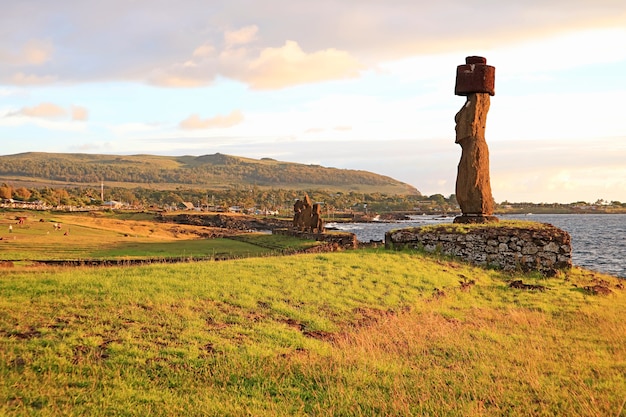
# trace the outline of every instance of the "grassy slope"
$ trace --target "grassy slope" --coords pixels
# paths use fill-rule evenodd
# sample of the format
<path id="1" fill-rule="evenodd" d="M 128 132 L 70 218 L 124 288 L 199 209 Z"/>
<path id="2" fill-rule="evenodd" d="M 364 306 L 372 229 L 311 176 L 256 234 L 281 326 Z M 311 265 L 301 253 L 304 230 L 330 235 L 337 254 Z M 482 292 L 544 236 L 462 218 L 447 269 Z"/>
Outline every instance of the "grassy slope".
<path id="1" fill-rule="evenodd" d="M 0 415 L 270 415 L 520 415 L 617 416 L 623 413 L 626 388 L 626 323 L 623 319 L 625 292 L 616 288 L 608 297 L 589 296 L 579 288 L 601 278 L 614 287 L 618 280 L 576 269 L 559 277 L 546 280 L 525 276 L 524 281 L 549 286 L 546 292 L 526 292 L 506 287 L 511 276 L 411 253 L 369 250 L 328 254 L 127 268 L 81 269 L 5 270 L 0 279 Z M 459 282 L 472 278 L 477 284 L 468 291 L 460 291 Z"/>
<path id="2" fill-rule="evenodd" d="M 99 187 L 102 178 L 108 186 L 136 188 L 134 187 L 155 187 L 164 190 L 182 187 L 221 189 L 231 188 L 235 185 L 302 190 L 319 189 L 340 192 L 377 192 L 393 195 L 416 194 L 417 190 L 413 186 L 382 175 L 360 170 L 338 169 L 265 159 L 258 160 L 249 158 L 219 154 L 199 156 L 112 155 L 58 153 L 32 152 L 14 155 L 0 155 L 0 182 L 6 182 L 16 187 L 77 186 L 87 186 Z M 195 169 L 207 169 L 200 174 L 193 174 L 194 183 L 170 181 L 163 182 L 155 178 L 149 181 L 134 182 L 123 175 L 121 181 L 103 177 L 102 171 L 105 166 L 110 172 L 143 172 L 149 177 L 156 172 L 168 174 L 176 170 L 191 172 Z M 59 174 L 59 166 L 70 175 L 77 169 L 85 175 L 94 173 L 96 167 L 100 170 L 96 181 L 72 181 L 56 180 L 52 177 L 40 177 L 41 171 L 32 167 L 44 166 L 52 161 L 54 166 L 52 172 Z M 310 173 L 311 183 L 306 183 L 301 181 L 291 182 L 292 173 L 303 170 Z M 262 176 L 270 169 L 279 180 L 270 181 L 257 178 L 252 173 L 259 169 Z M 8 160 L 17 171 L 5 171 L 1 169 Z M 18 167 L 24 162 L 30 171 L 26 173 Z M 247 167 L 242 171 L 235 167 L 240 165 Z M 232 168 L 224 168 L 230 164 Z"/>

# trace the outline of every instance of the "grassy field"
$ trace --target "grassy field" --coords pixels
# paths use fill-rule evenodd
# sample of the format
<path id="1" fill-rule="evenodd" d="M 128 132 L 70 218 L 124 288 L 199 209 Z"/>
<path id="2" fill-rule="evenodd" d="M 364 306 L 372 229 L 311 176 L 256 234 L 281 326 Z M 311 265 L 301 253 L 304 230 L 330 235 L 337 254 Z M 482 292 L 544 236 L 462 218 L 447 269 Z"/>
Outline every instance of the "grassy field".
<path id="1" fill-rule="evenodd" d="M 108 213 L 59 213 L 37 212 L 5 212 L 0 214 L 0 260 L 11 261 L 98 259 L 123 259 L 192 257 L 199 258 L 263 256 L 280 252 L 284 250 L 295 250 L 308 248 L 318 243 L 287 237 L 273 236 L 270 243 L 264 234 L 250 234 L 244 239 L 237 240 L 218 238 L 205 238 L 225 231 L 209 227 L 172 224 L 155 222 L 152 214 L 142 213 L 114 214 Z M 27 217 L 24 224 L 17 224 L 17 217 Z"/>
<path id="2" fill-rule="evenodd" d="M 513 276 L 412 253 L 370 249 L 335 253 L 135 267 L 4 269 L 0 278 L 0 416 L 81 416 L 201 416 L 398 416 L 402 415 L 465 416 L 616 416 L 625 415 L 626 385 L 626 295 L 616 279 L 578 269 L 547 280 L 536 276 Z M 603 280 L 613 290 L 609 296 L 592 296 L 582 288 Z M 524 291 L 507 287 L 512 278 L 547 287 L 547 291 Z"/>

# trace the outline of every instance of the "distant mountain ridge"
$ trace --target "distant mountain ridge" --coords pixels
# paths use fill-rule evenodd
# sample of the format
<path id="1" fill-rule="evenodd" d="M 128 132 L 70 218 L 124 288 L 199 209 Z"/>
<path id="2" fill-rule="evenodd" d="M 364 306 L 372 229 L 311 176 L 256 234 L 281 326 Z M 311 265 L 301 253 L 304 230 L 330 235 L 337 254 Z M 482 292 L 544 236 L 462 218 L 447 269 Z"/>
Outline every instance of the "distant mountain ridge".
<path id="1" fill-rule="evenodd" d="M 0 181 L 7 182 L 15 181 L 44 186 L 53 184 L 72 185 L 93 185 L 105 182 L 127 187 L 161 186 L 168 188 L 179 186 L 198 188 L 221 189 L 236 186 L 251 186 L 302 190 L 313 189 L 337 191 L 376 192 L 397 195 L 421 195 L 415 187 L 389 177 L 366 171 L 333 168 L 279 161 L 267 157 L 259 160 L 217 153 L 199 156 L 114 155 L 70 153 L 52 153 L 31 152 L 12 155 L 0 156 Z"/>

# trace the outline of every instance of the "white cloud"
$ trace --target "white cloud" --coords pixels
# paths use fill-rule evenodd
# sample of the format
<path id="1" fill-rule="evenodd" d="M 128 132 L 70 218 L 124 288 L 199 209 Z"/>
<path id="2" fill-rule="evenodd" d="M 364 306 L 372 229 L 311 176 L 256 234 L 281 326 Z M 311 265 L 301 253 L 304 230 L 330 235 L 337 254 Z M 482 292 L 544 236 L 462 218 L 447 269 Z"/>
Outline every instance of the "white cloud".
<path id="1" fill-rule="evenodd" d="M 9 45 L 5 45 L 3 49 L 0 45 L 0 63 L 6 66 L 38 66 L 50 61 L 52 57 L 54 49 L 52 43 L 48 40 L 31 39 L 16 49 L 15 44 Z"/>
<path id="2" fill-rule="evenodd" d="M 67 119 L 69 114 L 71 121 L 86 121 L 88 118 L 88 109 L 82 106 L 72 105 L 68 111 L 63 107 L 50 102 L 44 102 L 34 106 L 24 107 L 16 111 L 10 111 L 6 113 L 5 117 L 23 117 L 33 119 L 45 119 L 53 121 L 57 120 Z"/>
<path id="3" fill-rule="evenodd" d="M 176 75 L 170 72 L 160 71 L 155 71 L 150 78 L 150 82 L 155 85 L 163 87 L 180 88 L 191 88 L 204 86 L 209 84 L 212 82 L 212 78 L 189 76 L 181 75 Z M 188 67 L 193 66 L 186 63 L 182 66 Z"/>
<path id="4" fill-rule="evenodd" d="M 241 78 L 248 83 L 253 89 L 276 89 L 298 84 L 338 79 L 358 77 L 360 70 L 365 69 L 356 59 L 346 52 L 331 48 L 306 54 L 295 41 L 286 41 L 285 45 L 279 48 L 267 48 L 262 51 L 258 58 L 249 63 L 248 70 Z"/>
<path id="5" fill-rule="evenodd" d="M 10 114 L 10 116 L 23 116 L 35 118 L 52 119 L 56 119 L 65 117 L 67 115 L 67 111 L 63 108 L 53 103 L 46 102 L 30 107 L 24 107 L 17 111 Z"/>
<path id="6" fill-rule="evenodd" d="M 195 87 L 211 83 L 217 75 L 238 80 L 247 84 L 253 89 L 278 89 L 300 84 L 357 77 L 364 66 L 348 53 L 333 48 L 307 53 L 294 41 L 288 41 L 280 48 L 268 47 L 260 50 L 243 45 L 253 41 L 256 34 L 256 26 L 233 32 L 227 32 L 227 46 L 220 51 L 216 51 L 211 44 L 205 43 L 195 49 L 192 55 L 181 64 L 175 64 L 168 67 L 155 70 L 150 74 L 150 81 L 154 84 L 167 87 Z"/>
<path id="7" fill-rule="evenodd" d="M 0 88 L 0 97 L 13 97 L 28 96 L 28 93 L 22 89 L 16 88 Z"/>
<path id="8" fill-rule="evenodd" d="M 231 113 L 225 116 L 219 115 L 204 119 L 200 118 L 198 114 L 194 114 L 179 123 L 179 128 L 186 130 L 221 128 L 228 128 L 236 125 L 240 123 L 244 120 L 243 114 L 238 110 L 233 110 Z"/>
<path id="9" fill-rule="evenodd" d="M 465 0 L 444 0 L 437 2 L 394 0 L 383 3 L 371 0 L 356 2 L 320 2 L 269 0 L 262 2 L 243 0 L 216 1 L 215 7 L 206 7 L 205 3 L 189 0 L 161 2 L 114 0 L 96 3 L 80 3 L 61 0 L 55 3 L 43 2 L 34 10 L 20 2 L 12 2 L 4 7 L 0 19 L 5 35 L 0 40 L 0 81 L 16 83 L 25 77 L 12 78 L 16 72 L 40 78 L 50 74 L 62 81 L 125 80 L 154 81 L 151 74 L 193 61 L 188 58 L 209 57 L 216 50 L 255 45 L 248 56 L 250 60 L 263 59 L 261 52 L 293 55 L 289 41 L 316 58 L 338 50 L 353 62 L 372 68 L 379 63 L 418 55 L 474 49 L 492 49 L 531 38 L 538 39 L 582 29 L 605 27 L 623 28 L 626 21 L 626 5 L 622 0 L 591 1 L 585 0 L 555 1 L 531 0 L 523 2 L 489 2 L 479 5 L 469 5 Z M 205 84 L 221 73 L 216 63 L 204 77 L 194 76 Z M 604 54 L 606 48 L 600 43 L 595 43 L 597 52 Z M 188 78 L 193 76 L 174 72 L 171 77 Z M 343 78 L 352 72 L 341 71 L 338 76 Z M 319 79 L 314 77 L 303 77 L 303 82 Z M 336 71 L 321 78 L 337 76 Z M 63 18 L 59 18 L 58 9 L 63 9 Z M 580 43 L 588 50 L 584 37 Z M 178 85 L 190 84 L 179 80 Z"/>
<path id="10" fill-rule="evenodd" d="M 51 60 L 53 52 L 53 47 L 51 41 L 30 40 L 32 41 L 27 42 L 22 49 L 21 57 L 27 65 L 41 65 Z"/>
<path id="11" fill-rule="evenodd" d="M 250 83 L 255 88 L 275 88 L 323 80 L 353 77 L 364 68 L 373 68 L 382 63 L 426 54 L 492 49 L 530 39 L 542 39 L 549 35 L 565 34 L 575 30 L 605 27 L 623 28 L 626 23 L 626 4 L 620 0 L 593 2 L 587 0 L 506 2 L 472 5 L 463 0 L 443 0 L 438 2 L 391 0 L 385 3 L 369 0 L 354 2 L 318 2 L 270 0 L 259 2 L 244 0 L 216 1 L 215 7 L 207 7 L 201 2 L 182 0 L 172 3 L 160 2 L 113 0 L 102 3 L 78 3 L 62 0 L 53 4 L 44 2 L 35 11 L 18 1 L 4 6 L 0 22 L 6 34 L 0 40 L 0 80 L 13 84 L 27 84 L 58 81 L 131 80 L 169 86 L 190 86 L 207 85 L 219 75 Z M 223 50 L 246 47 L 246 59 L 240 63 L 248 71 L 239 72 L 214 59 Z M 606 56 L 612 48 L 585 35 L 578 40 L 585 51 Z M 328 66 L 327 70 L 307 67 L 307 63 Z M 525 58 L 537 62 L 531 49 Z M 289 81 L 281 84 L 277 79 L 286 75 Z M 196 73 L 183 70 L 196 67 L 202 69 Z M 63 19 L 58 19 L 58 8 L 63 8 Z M 303 70 L 304 74 L 299 78 L 292 74 Z"/>
<path id="12" fill-rule="evenodd" d="M 215 47 L 211 44 L 207 42 L 207 43 L 204 44 L 194 49 L 193 54 L 192 53 L 193 58 L 198 58 L 202 59 L 203 58 L 210 57 L 216 51 Z"/>
<path id="13" fill-rule="evenodd" d="M 77 121 L 86 121 L 88 118 L 89 113 L 86 107 L 74 105 L 71 107 L 72 120 Z"/>
<path id="14" fill-rule="evenodd" d="M 17 72 L 10 77 L 9 80 L 10 83 L 16 85 L 38 85 L 49 84 L 57 81 L 57 77 L 50 75 L 46 75 L 26 74 L 22 72 Z"/>

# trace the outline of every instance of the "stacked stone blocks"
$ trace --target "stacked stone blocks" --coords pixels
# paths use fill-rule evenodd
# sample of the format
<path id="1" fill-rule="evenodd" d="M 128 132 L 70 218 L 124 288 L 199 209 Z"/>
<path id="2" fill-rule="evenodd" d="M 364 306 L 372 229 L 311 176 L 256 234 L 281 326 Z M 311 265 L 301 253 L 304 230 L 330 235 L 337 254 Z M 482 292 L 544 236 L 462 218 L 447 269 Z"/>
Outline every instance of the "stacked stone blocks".
<path id="1" fill-rule="evenodd" d="M 385 237 L 386 248 L 391 249 L 411 248 L 452 256 L 476 265 L 489 266 L 509 271 L 520 271 L 524 272 L 537 271 L 547 276 L 552 276 L 560 270 L 568 269 L 572 267 L 571 253 L 571 240 L 568 233 L 551 225 L 543 224 L 538 227 L 519 227 L 511 226 L 487 227 L 475 227 L 460 231 L 443 226 L 435 229 L 431 227 L 402 229 L 388 232 Z"/>

